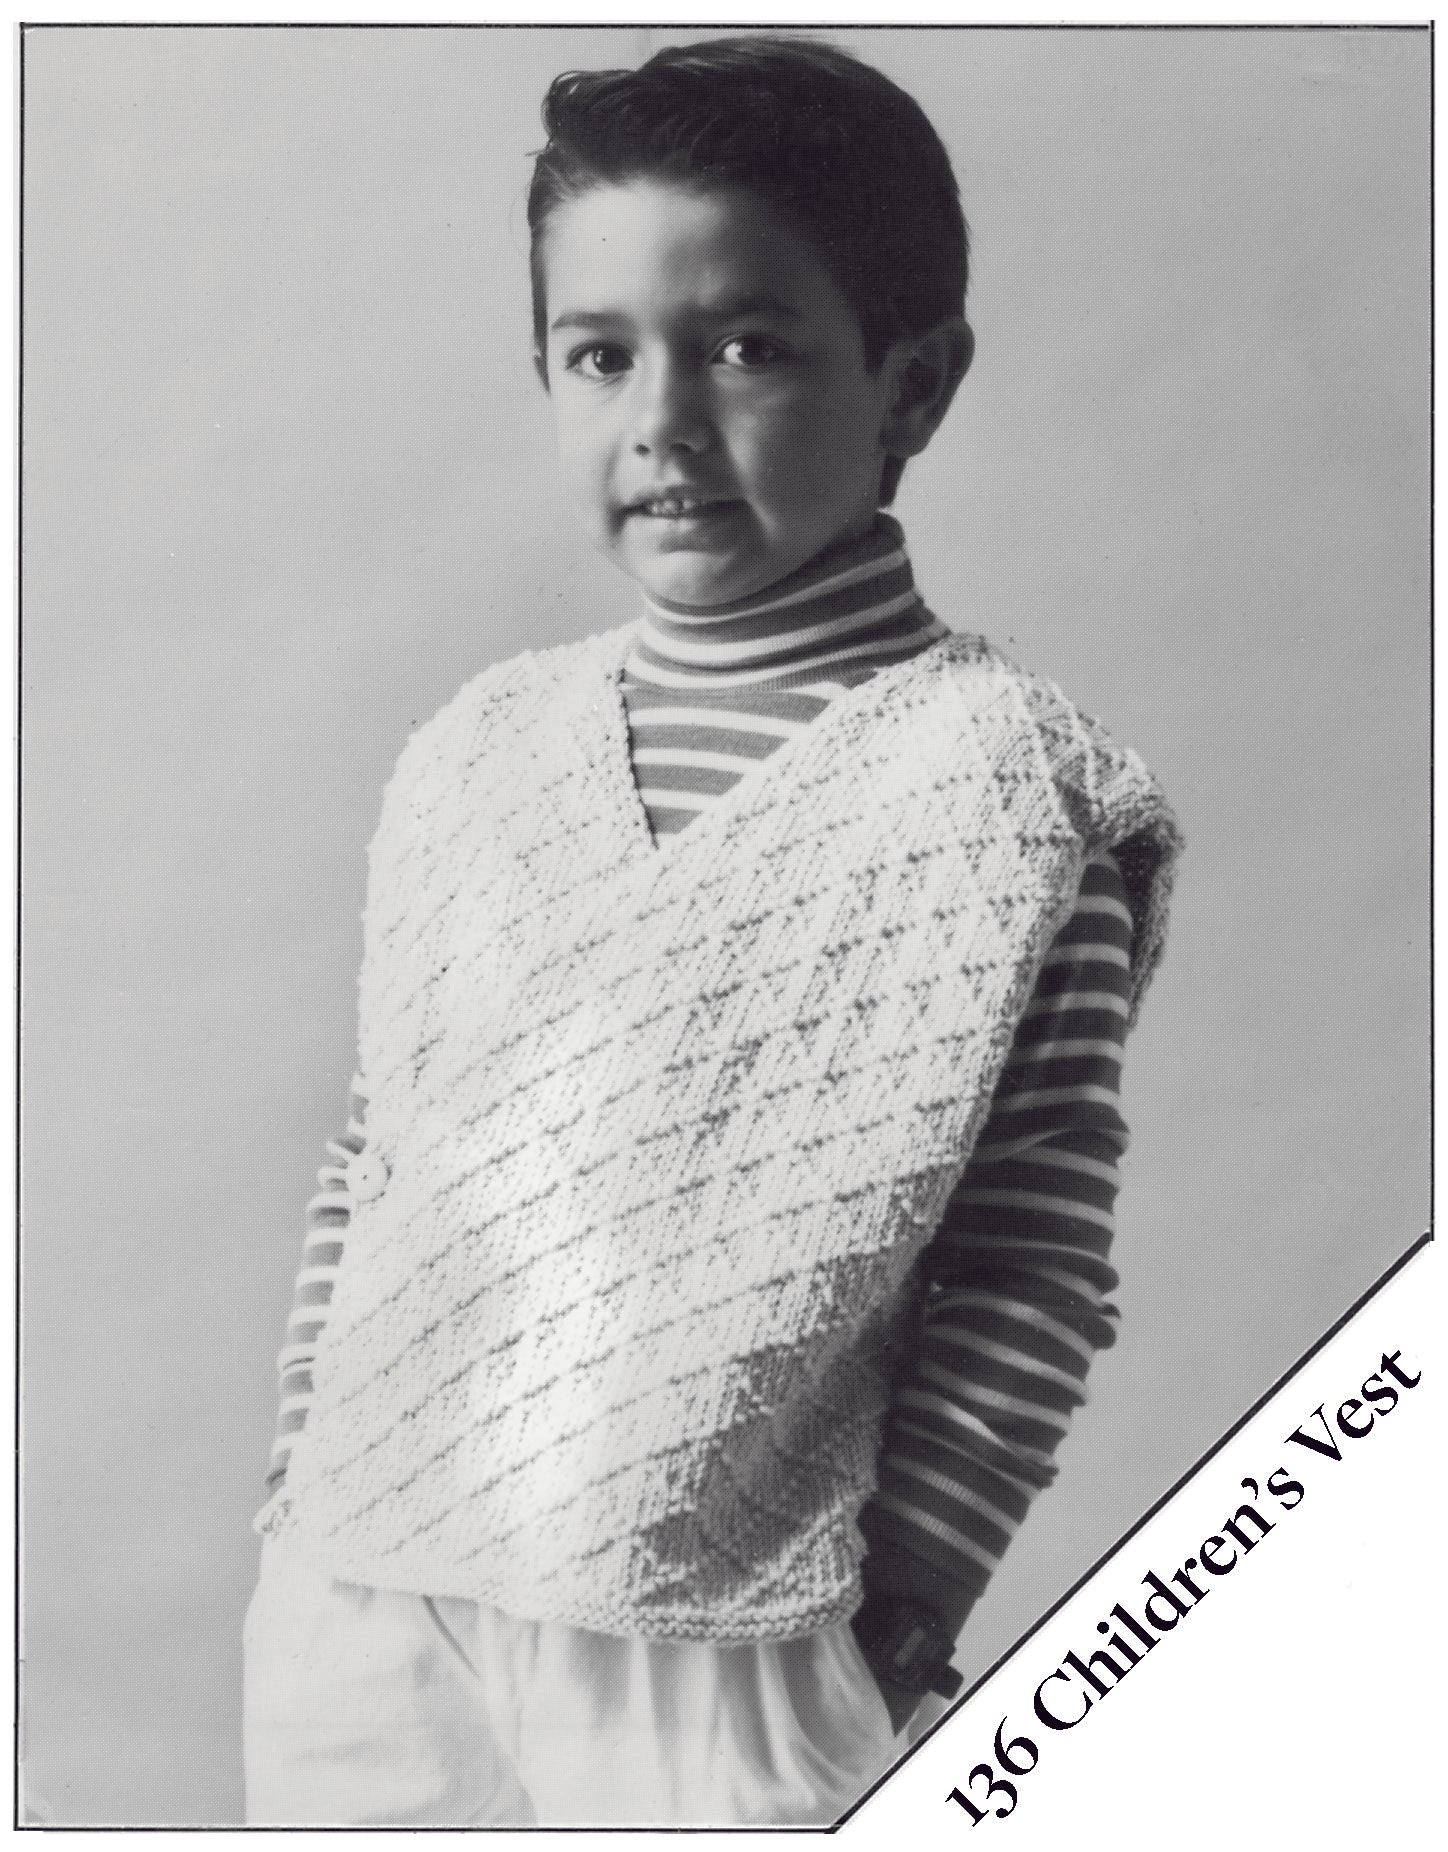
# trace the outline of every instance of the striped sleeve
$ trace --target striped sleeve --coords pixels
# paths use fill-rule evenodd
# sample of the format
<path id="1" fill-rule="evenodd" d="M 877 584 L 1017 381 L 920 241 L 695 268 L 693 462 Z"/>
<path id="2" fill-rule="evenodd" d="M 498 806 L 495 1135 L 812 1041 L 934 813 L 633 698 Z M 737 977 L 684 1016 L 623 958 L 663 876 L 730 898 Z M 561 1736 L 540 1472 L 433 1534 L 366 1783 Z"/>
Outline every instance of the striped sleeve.
<path id="1" fill-rule="evenodd" d="M 278 1358 L 279 1408 L 266 1483 L 268 1493 L 274 1496 L 283 1485 L 293 1443 L 305 1425 L 313 1391 L 312 1369 L 318 1341 L 326 1323 L 354 1206 L 347 1184 L 347 1165 L 365 1146 L 366 1089 L 360 1078 L 354 1077 L 351 1086 L 349 1121 L 344 1135 L 327 1143 L 328 1162 L 317 1173 L 319 1189 L 307 1204 L 301 1265 L 294 1288 L 284 1344 Z"/>
<path id="2" fill-rule="evenodd" d="M 877 1492 L 861 1513 L 867 1591 L 927 1599 L 958 1631 L 1027 1513 L 1032 1498 L 1056 1476 L 1055 1452 L 1084 1396 L 1092 1355 L 1114 1342 L 1116 1311 L 1109 1298 L 1119 1281 L 1109 1261 L 1119 1158 L 1128 1141 L 1117 1101 L 1127 1012 L 1132 919 L 1116 862 L 1103 854 L 1088 860 L 1075 910 L 1047 956 L 992 1105 L 991 1115 L 925 1257 L 926 1290 L 912 1354 L 901 1367 L 881 1457 Z"/>

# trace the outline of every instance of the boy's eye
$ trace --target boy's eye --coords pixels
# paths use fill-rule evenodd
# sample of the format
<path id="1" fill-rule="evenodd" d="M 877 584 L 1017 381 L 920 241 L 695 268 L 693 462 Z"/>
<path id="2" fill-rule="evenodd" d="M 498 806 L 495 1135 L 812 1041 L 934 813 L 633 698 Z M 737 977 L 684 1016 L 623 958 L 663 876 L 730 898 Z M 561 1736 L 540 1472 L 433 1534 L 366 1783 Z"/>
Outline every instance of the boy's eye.
<path id="1" fill-rule="evenodd" d="M 596 343 L 569 355 L 568 368 L 590 379 L 612 378 L 628 370 L 632 360 L 627 350 L 619 345 L 611 343 Z"/>
<path id="2" fill-rule="evenodd" d="M 760 334 L 749 334 L 730 338 L 718 349 L 716 358 L 731 367 L 753 369 L 770 366 L 783 357 L 784 349 L 771 338 Z"/>

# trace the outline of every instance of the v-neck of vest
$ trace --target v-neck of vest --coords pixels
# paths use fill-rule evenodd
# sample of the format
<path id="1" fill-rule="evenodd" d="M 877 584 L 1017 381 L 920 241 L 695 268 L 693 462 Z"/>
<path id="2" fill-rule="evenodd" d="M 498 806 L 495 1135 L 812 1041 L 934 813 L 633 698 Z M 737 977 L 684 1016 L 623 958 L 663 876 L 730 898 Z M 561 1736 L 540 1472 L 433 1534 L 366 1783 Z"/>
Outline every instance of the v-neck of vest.
<path id="1" fill-rule="evenodd" d="M 824 739 L 857 707 L 886 697 L 941 652 L 955 653 L 985 648 L 982 638 L 953 631 L 911 656 L 884 667 L 877 674 L 835 696 L 815 719 L 789 738 L 679 832 L 659 840 L 653 831 L 633 767 L 629 720 L 622 687 L 623 672 L 637 633 L 637 625 L 625 628 L 621 642 L 605 662 L 603 679 L 606 699 L 588 704 L 601 717 L 606 749 L 600 755 L 613 803 L 628 819 L 626 831 L 631 851 L 660 863 L 694 852 L 689 845 L 709 839 L 760 786 L 786 775 L 799 751 Z"/>

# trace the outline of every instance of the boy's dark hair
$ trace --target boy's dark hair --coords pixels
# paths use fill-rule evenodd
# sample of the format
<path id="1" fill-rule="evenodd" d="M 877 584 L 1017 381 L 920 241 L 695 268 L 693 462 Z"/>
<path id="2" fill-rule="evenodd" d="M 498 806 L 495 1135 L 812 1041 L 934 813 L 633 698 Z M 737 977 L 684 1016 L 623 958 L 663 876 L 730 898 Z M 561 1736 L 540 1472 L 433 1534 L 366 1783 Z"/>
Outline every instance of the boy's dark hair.
<path id="1" fill-rule="evenodd" d="M 600 186 L 651 178 L 698 188 L 745 188 L 795 223 L 811 242 L 860 321 L 866 366 L 874 372 L 891 345 L 963 313 L 968 274 L 968 234 L 949 157 L 919 104 L 880 72 L 823 41 L 774 36 L 728 37 L 660 51 L 639 68 L 565 73 L 553 81 L 542 107 L 548 142 L 536 159 L 528 196 L 535 340 L 541 353 L 546 331 L 542 254 L 547 219 L 560 204 Z M 881 502 L 892 500 L 904 460 L 891 458 L 882 476 Z"/>

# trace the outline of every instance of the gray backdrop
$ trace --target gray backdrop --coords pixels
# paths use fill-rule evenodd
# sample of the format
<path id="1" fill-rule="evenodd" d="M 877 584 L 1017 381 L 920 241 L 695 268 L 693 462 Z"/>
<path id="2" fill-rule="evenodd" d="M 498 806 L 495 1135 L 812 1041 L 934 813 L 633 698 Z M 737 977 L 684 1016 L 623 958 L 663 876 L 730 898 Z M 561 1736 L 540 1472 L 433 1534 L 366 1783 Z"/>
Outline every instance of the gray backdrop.
<path id="1" fill-rule="evenodd" d="M 552 481 L 547 409 L 530 371 L 522 198 L 543 88 L 560 68 L 635 62 L 674 34 L 648 30 L 360 30 L 32 29 L 25 38 L 24 1249 L 26 1748 L 34 1794 L 66 1822 L 228 1822 L 239 1817 L 239 1639 L 273 1407 L 272 1371 L 320 1144 L 341 1122 L 350 1067 L 364 850 L 384 777 L 408 730 L 488 661 L 626 619 L 632 593 L 574 537 Z M 919 97 L 956 157 L 975 240 L 976 367 L 932 452 L 908 472 L 900 503 L 923 591 L 949 624 L 985 631 L 1136 743 L 1176 799 L 1189 838 L 1168 959 L 1128 1055 L 1126 1108 L 1136 1136 L 1121 1205 L 1122 1343 L 1100 1360 L 1056 1490 L 1042 1499 L 964 1640 L 966 1668 L 983 1667 L 1420 1232 L 1427 1215 L 1428 38 L 1420 32 L 838 31 Z"/>

